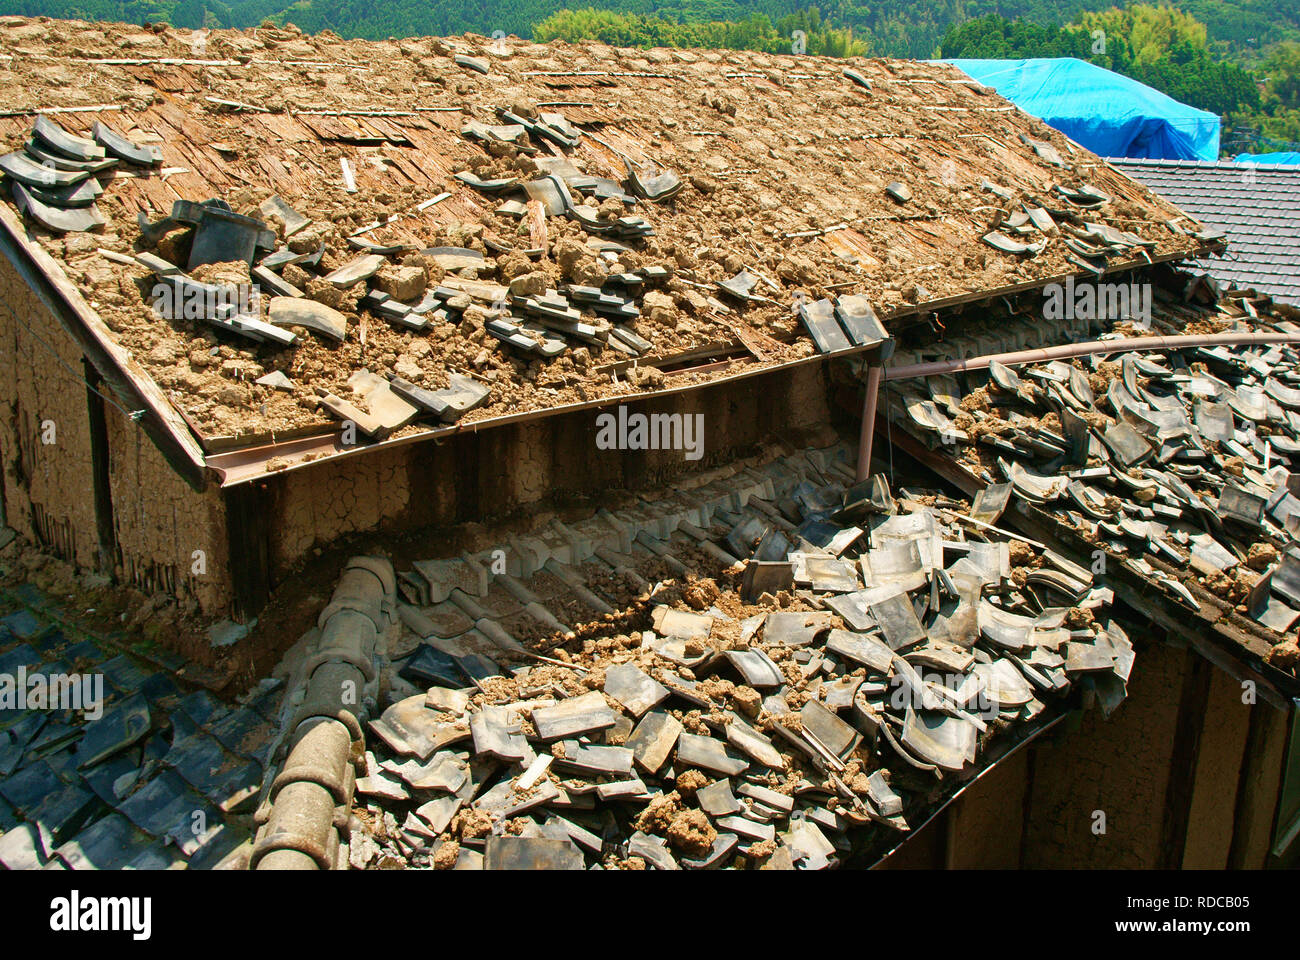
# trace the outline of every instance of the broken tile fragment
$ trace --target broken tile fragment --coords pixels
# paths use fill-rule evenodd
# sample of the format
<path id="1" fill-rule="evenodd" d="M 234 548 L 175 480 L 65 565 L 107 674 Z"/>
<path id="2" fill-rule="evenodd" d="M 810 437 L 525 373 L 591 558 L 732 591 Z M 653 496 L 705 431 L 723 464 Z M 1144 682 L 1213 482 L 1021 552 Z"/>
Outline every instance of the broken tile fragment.
<path id="1" fill-rule="evenodd" d="M 652 710 L 640 720 L 625 745 L 632 750 L 636 764 L 652 775 L 661 769 L 674 748 L 683 728 L 680 722 L 666 712 Z"/>
<path id="2" fill-rule="evenodd" d="M 809 701 L 800 712 L 800 719 L 804 730 L 814 735 L 818 741 L 838 757 L 843 757 L 857 741 L 860 735 L 852 726 L 842 720 L 818 701 Z"/>
<path id="3" fill-rule="evenodd" d="M 747 724 L 734 714 L 729 714 L 726 726 L 726 737 L 729 744 L 755 761 L 773 769 L 780 770 L 785 769 L 785 760 L 767 737 Z"/>
<path id="4" fill-rule="evenodd" d="M 435 834 L 440 834 L 446 830 L 452 818 L 460 808 L 463 802 L 459 797 L 453 795 L 439 798 L 423 804 L 415 810 L 416 815 L 424 820 Z"/>
<path id="5" fill-rule="evenodd" d="M 719 818 L 716 822 L 719 830 L 733 833 L 748 840 L 755 841 L 774 840 L 776 835 L 775 827 L 770 824 L 760 823 L 743 816 L 729 816 Z"/>
<path id="6" fill-rule="evenodd" d="M 876 636 L 836 629 L 829 633 L 825 646 L 826 650 L 868 667 L 877 673 L 888 674 L 894 655 L 893 651 Z"/>
<path id="7" fill-rule="evenodd" d="M 729 750 L 724 743 L 711 737 L 682 732 L 678 737 L 676 758 L 678 763 L 699 768 L 727 776 L 735 776 L 748 769 L 749 763 Z"/>
<path id="8" fill-rule="evenodd" d="M 631 663 L 608 667 L 605 672 L 604 691 L 628 709 L 634 716 L 639 717 L 668 698 L 669 692 L 665 687 Z"/>
<path id="9" fill-rule="evenodd" d="M 347 331 L 347 318 L 337 310 L 316 301 L 298 297 L 277 296 L 270 299 L 268 317 L 271 324 L 283 327 L 299 326 L 340 342 L 345 339 Z"/>
<path id="10" fill-rule="evenodd" d="M 634 752 L 632 748 L 581 743 L 575 740 L 564 740 L 559 743 L 554 762 L 557 768 L 567 771 L 575 771 L 584 775 L 631 776 L 634 757 Z"/>
<path id="11" fill-rule="evenodd" d="M 387 257 L 377 254 L 366 254 L 352 260 L 329 273 L 322 279 L 337 289 L 344 290 L 353 286 L 374 276 L 387 261 Z"/>
<path id="12" fill-rule="evenodd" d="M 730 781 L 722 777 L 705 787 L 699 789 L 696 794 L 696 800 L 702 810 L 715 819 L 721 817 L 740 813 L 744 810 L 744 806 L 733 794 Z"/>
<path id="13" fill-rule="evenodd" d="M 792 813 L 794 806 L 794 801 L 792 797 L 752 783 L 742 783 L 737 789 L 737 793 L 758 801 L 771 808 L 786 814 Z"/>
<path id="14" fill-rule="evenodd" d="M 520 762 L 529 757 L 530 751 L 526 740 L 518 731 L 518 721 L 506 708 L 498 706 L 485 706 L 471 717 L 469 724 L 475 750 L 480 756 L 487 755 L 509 762 Z"/>
<path id="15" fill-rule="evenodd" d="M 785 683 L 785 676 L 777 665 L 761 650 L 753 649 L 749 650 L 729 650 L 725 652 L 726 658 L 742 677 L 746 684 L 757 689 L 777 687 Z"/>
<path id="16" fill-rule="evenodd" d="M 531 715 L 539 737 L 546 741 L 578 736 L 594 732 L 613 725 L 615 721 L 615 714 L 608 706 L 601 692 L 593 692 L 564 700 L 555 706 L 534 710 Z"/>
<path id="17" fill-rule="evenodd" d="M 637 830 L 628 841 L 628 856 L 639 856 L 656 869 L 661 870 L 677 870 L 681 869 L 677 862 L 668 851 L 664 841 Z"/>
<path id="18" fill-rule="evenodd" d="M 685 869 L 716 869 L 723 866 L 731 857 L 738 847 L 740 839 L 735 833 L 719 832 L 708 854 L 700 858 L 681 858 L 679 862 Z"/>
<path id="19" fill-rule="evenodd" d="M 484 852 L 483 868 L 489 870 L 580 870 L 585 868 L 585 861 L 580 850 L 571 841 L 542 838 L 527 838 L 507 836 L 491 836 L 487 840 Z"/>
<path id="20" fill-rule="evenodd" d="M 714 622 L 712 617 L 672 609 L 663 605 L 656 606 L 652 614 L 653 627 L 655 632 L 663 636 L 685 639 L 708 639 Z"/>

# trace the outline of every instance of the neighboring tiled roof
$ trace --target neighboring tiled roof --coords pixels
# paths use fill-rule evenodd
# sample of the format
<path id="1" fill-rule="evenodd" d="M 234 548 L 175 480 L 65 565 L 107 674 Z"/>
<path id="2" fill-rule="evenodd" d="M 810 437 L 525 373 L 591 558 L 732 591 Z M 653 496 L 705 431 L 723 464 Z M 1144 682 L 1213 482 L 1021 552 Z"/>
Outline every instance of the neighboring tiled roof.
<path id="1" fill-rule="evenodd" d="M 1230 240 L 1226 257 L 1203 260 L 1202 265 L 1216 278 L 1242 288 L 1252 287 L 1285 303 L 1300 304 L 1300 165 L 1250 165 L 1224 161 L 1212 162 L 1118 159 L 1110 161 L 1118 168 L 1211 227 L 1224 231 Z"/>
<path id="2" fill-rule="evenodd" d="M 11 869 L 151 869 L 216 866 L 249 835 L 247 823 L 274 739 L 273 710 L 280 696 L 268 682 L 247 706 L 230 707 L 202 689 L 184 693 L 166 668 L 114 650 L 105 641 L 73 639 L 44 617 L 22 607 L 0 619 L 0 680 L 12 685 L 22 677 L 64 675 L 103 676 L 103 715 L 94 721 L 78 709 L 0 708 L 0 867 Z M 184 659 L 160 652 L 159 663 L 183 667 Z"/>

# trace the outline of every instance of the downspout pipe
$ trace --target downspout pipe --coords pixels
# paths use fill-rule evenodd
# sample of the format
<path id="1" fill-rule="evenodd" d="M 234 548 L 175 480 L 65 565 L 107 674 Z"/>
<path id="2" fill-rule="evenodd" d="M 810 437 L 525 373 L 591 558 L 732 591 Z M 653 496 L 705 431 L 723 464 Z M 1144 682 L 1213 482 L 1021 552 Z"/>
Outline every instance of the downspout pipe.
<path id="1" fill-rule="evenodd" d="M 319 638 L 307 652 L 297 675 L 307 678 L 297 686 L 305 692 L 290 721 L 290 750 L 257 817 L 260 823 L 250 860 L 251 870 L 328 870 L 343 867 L 340 848 L 347 831 L 358 766 L 364 756 L 363 691 L 375 681 L 373 657 L 380 635 L 388 629 L 396 603 L 395 575 L 391 563 L 384 558 L 354 557 L 348 562 L 329 603 L 318 618 Z"/>
<path id="2" fill-rule="evenodd" d="M 855 481 L 860 483 L 869 477 L 878 399 L 880 384 L 882 379 L 883 367 L 877 362 L 868 367 L 862 420 L 860 433 Z"/>
<path id="3" fill-rule="evenodd" d="M 1150 350 L 1175 350 L 1199 347 L 1300 343 L 1300 334 L 1286 333 L 1227 333 L 1199 335 L 1158 336 L 1092 341 L 967 358 L 921 363 L 888 368 L 883 375 L 886 381 L 925 377 L 987 368 L 994 361 L 1010 366 L 1099 354 L 1108 354 Z M 873 394 L 868 381 L 868 397 Z"/>

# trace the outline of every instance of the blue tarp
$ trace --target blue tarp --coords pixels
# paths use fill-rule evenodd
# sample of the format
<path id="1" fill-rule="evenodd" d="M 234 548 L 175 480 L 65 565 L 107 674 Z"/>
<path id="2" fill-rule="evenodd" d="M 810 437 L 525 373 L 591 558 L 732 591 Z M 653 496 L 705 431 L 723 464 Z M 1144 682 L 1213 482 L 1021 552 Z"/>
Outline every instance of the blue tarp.
<path id="1" fill-rule="evenodd" d="M 1258 154 L 1253 155 L 1245 153 L 1239 154 L 1234 158 L 1235 162 L 1243 163 L 1247 162 L 1257 164 L 1300 164 L 1300 152 L 1274 152 L 1276 153 Z"/>
<path id="2" fill-rule="evenodd" d="M 947 60 L 972 78 L 996 89 L 999 94 L 1101 156 L 1212 161 L 1219 159 L 1220 117 L 1186 105 L 1137 81 L 1088 62 L 1072 58 L 1014 60 Z"/>

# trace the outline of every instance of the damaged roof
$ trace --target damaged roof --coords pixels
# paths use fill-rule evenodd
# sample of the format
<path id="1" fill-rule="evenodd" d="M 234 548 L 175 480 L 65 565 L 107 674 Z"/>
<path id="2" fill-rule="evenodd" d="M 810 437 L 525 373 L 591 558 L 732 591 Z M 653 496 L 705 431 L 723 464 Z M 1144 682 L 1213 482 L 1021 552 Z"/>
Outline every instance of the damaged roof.
<path id="1" fill-rule="evenodd" d="M 971 521 L 962 502 L 922 491 L 893 493 L 881 477 L 855 485 L 846 444 L 717 469 L 678 489 L 657 491 L 591 516 L 548 523 L 510 538 L 506 571 L 496 569 L 493 550 L 424 559 L 397 571 L 398 623 L 362 642 L 305 638 L 288 657 L 285 716 L 304 717 L 296 693 L 330 655 L 368 663 L 372 643 L 381 662 L 374 684 L 379 708 L 366 725 L 350 837 L 339 839 L 339 865 L 366 868 L 818 869 L 870 861 L 889 851 L 999 757 L 1052 726 L 1089 691 L 1106 716 L 1121 705 L 1136 654 L 1123 629 L 1110 618 L 1111 593 L 1073 562 Z M 292 820 L 290 758 L 259 812 L 251 863 L 280 850 L 320 849 L 271 827 Z M 376 558 L 355 558 L 348 570 L 376 570 Z"/>
<path id="2" fill-rule="evenodd" d="M 922 364 L 894 367 L 883 407 L 898 445 L 973 495 L 972 515 L 992 524 L 1007 510 L 1026 533 L 1069 546 L 1075 558 L 1090 558 L 1120 597 L 1186 637 L 1203 625 L 1232 642 L 1230 649 L 1252 669 L 1260 671 L 1271 691 L 1295 691 L 1299 660 L 1300 591 L 1294 584 L 1300 565 L 1300 357 L 1295 310 L 1241 297 L 1201 307 L 1173 302 L 1164 294 L 1155 298 L 1150 323 L 1120 322 L 1074 357 L 1067 346 L 1057 347 L 1058 360 L 1030 350 L 1016 359 L 951 361 L 938 371 Z M 946 356 L 989 357 L 1006 348 L 975 340 L 953 342 Z M 1161 342 L 1171 334 L 1182 335 L 1182 343 Z"/>
<path id="3" fill-rule="evenodd" d="M 193 461 L 219 451 L 269 443 L 339 434 L 337 420 L 351 420 L 371 442 L 716 381 L 875 343 L 855 336 L 854 318 L 892 319 L 1077 273 L 1182 257 L 1214 246 L 1180 211 L 946 65 L 705 51 L 636 50 L 467 38 L 363 42 L 275 29 L 212 32 L 8 18 L 0 22 L 0 78 L 11 92 L 0 125 L 11 158 L 6 178 L 17 206 L 0 208 L 0 219 L 20 246 L 38 246 L 40 269 L 155 408 L 174 405 L 154 413 L 175 434 L 192 429 L 200 442 L 179 441 Z M 158 315 L 156 288 L 203 293 L 254 284 L 263 294 L 252 310 L 200 318 Z M 240 242 L 204 240 L 204 219 L 247 231 Z M 91 209 L 107 222 L 92 232 L 49 230 L 86 220 Z M 62 196 L 74 218 L 51 222 L 46 211 Z M 31 181 L 31 163 L 58 171 L 55 182 Z M 233 263 L 213 264 L 214 250 L 239 250 Z"/>
<path id="4" fill-rule="evenodd" d="M 1239 163 L 1226 161 L 1209 162 L 1121 159 L 1109 161 L 1208 226 L 1225 232 L 1230 243 L 1227 255 L 1203 260 L 1200 264 L 1216 278 L 1235 287 L 1256 289 L 1282 302 L 1300 306 L 1300 168 L 1295 165 Z"/>

